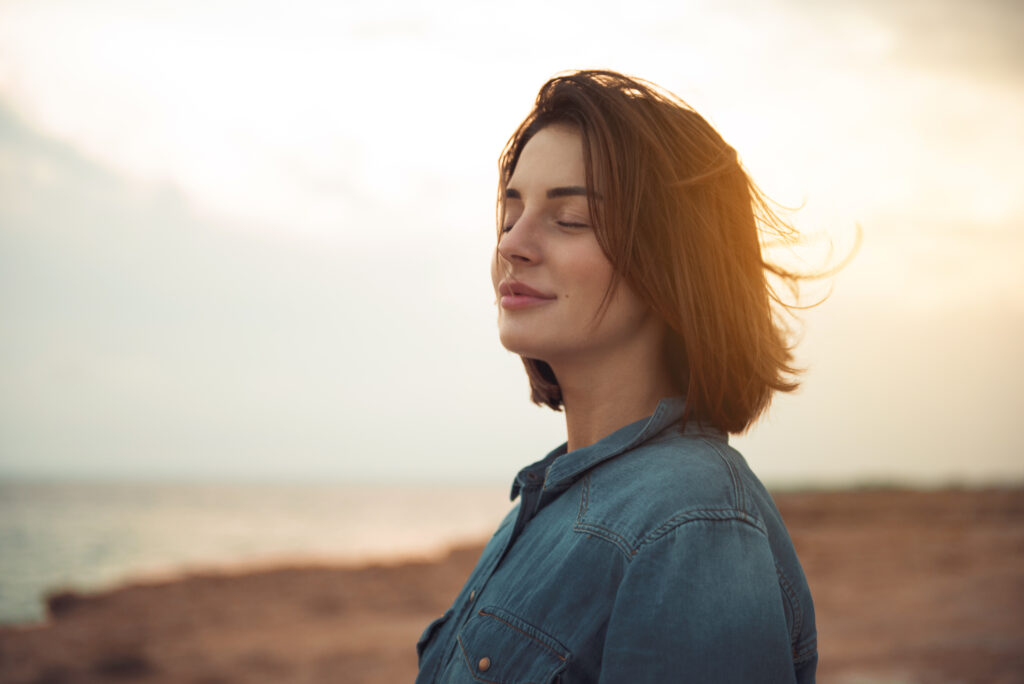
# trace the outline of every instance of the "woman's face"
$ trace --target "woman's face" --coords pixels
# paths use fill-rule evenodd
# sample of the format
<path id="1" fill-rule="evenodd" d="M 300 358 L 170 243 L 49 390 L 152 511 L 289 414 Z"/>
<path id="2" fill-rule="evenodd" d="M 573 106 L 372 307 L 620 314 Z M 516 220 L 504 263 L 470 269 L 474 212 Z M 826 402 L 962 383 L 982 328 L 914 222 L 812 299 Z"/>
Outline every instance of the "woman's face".
<path id="1" fill-rule="evenodd" d="M 642 330 L 650 330 L 653 314 L 625 282 L 620 280 L 606 310 L 598 317 L 601 304 L 613 275 L 613 268 L 599 244 L 591 225 L 589 204 L 596 201 L 593 188 L 587 188 L 581 136 L 570 127 L 554 125 L 542 129 L 526 143 L 506 190 L 504 227 L 492 266 L 492 279 L 498 298 L 498 324 L 501 343 L 510 351 L 557 366 L 561 360 L 599 361 L 633 343 Z"/>

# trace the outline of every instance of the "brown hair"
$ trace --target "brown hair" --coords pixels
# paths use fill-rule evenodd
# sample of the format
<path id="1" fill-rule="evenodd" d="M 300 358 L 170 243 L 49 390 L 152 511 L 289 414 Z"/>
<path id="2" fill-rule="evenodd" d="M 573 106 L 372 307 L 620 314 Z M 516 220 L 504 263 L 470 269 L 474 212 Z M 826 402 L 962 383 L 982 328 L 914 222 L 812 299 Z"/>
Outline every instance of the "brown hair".
<path id="1" fill-rule="evenodd" d="M 650 84 L 612 71 L 575 71 L 550 79 L 540 90 L 533 109 L 512 136 L 499 158 L 498 233 L 504 224 L 504 191 L 526 143 L 541 129 L 554 124 L 572 126 L 582 137 L 587 187 L 598 188 L 602 199 L 591 202 L 591 221 L 597 239 L 616 272 L 605 296 L 605 304 L 621 278 L 670 326 L 670 365 L 676 387 L 687 396 L 683 422 L 693 419 L 728 432 L 742 432 L 767 408 L 773 392 L 796 389 L 788 332 L 779 317 L 788 308 L 769 281 L 769 274 L 794 291 L 798 276 L 764 259 L 761 240 L 768 238 L 794 239 L 795 232 L 777 217 L 739 163 L 736 154 L 708 122 L 677 97 Z M 534 402 L 559 410 L 562 404 L 561 390 L 550 366 L 544 361 L 524 357 Z"/>

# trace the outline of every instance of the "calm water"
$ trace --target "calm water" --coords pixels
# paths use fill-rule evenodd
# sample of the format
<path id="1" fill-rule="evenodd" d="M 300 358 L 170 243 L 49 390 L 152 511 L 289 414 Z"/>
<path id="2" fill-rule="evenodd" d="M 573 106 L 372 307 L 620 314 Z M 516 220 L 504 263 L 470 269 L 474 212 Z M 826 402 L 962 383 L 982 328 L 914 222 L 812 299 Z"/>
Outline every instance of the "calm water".
<path id="1" fill-rule="evenodd" d="M 436 552 L 453 543 L 487 537 L 510 507 L 507 486 L 464 487 L 220 484 L 0 483 L 0 623 L 38 621 L 44 614 L 42 596 L 53 588 L 99 589 L 133 579 L 153 578 L 193 570 L 304 561 L 356 561 L 368 558 L 383 559 Z"/>

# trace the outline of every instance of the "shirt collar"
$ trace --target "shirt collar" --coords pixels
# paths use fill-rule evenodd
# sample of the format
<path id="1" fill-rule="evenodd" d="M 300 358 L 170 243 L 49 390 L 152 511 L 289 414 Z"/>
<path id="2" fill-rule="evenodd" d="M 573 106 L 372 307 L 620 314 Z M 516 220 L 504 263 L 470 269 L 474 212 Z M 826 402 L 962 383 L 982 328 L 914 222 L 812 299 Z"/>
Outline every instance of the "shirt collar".
<path id="1" fill-rule="evenodd" d="M 533 486 L 542 482 L 544 490 L 560 488 L 568 485 L 583 473 L 601 463 L 617 456 L 644 443 L 680 421 L 685 409 L 685 400 L 681 397 L 673 397 L 660 400 L 652 415 L 621 428 L 591 445 L 568 453 L 566 442 L 553 450 L 543 459 L 521 470 L 513 482 L 511 498 L 515 499 L 523 487 Z M 724 434 L 714 428 L 700 427 L 695 423 L 687 425 L 686 432 L 700 432 L 724 438 Z"/>

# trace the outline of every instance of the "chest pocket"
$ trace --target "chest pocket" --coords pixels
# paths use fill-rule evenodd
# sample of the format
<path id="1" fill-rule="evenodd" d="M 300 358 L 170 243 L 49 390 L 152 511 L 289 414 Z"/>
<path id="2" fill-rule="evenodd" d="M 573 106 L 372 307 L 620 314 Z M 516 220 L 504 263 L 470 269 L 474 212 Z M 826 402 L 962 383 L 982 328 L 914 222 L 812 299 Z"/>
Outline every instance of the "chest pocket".
<path id="1" fill-rule="evenodd" d="M 456 682 L 471 681 L 499 684 L 551 684 L 569 663 L 570 652 L 554 638 L 513 614 L 496 607 L 479 608 L 466 623 L 458 636 L 458 644 L 463 661 L 460 667 L 453 668 L 459 675 L 451 680 Z M 468 674 L 472 679 L 463 679 Z"/>

